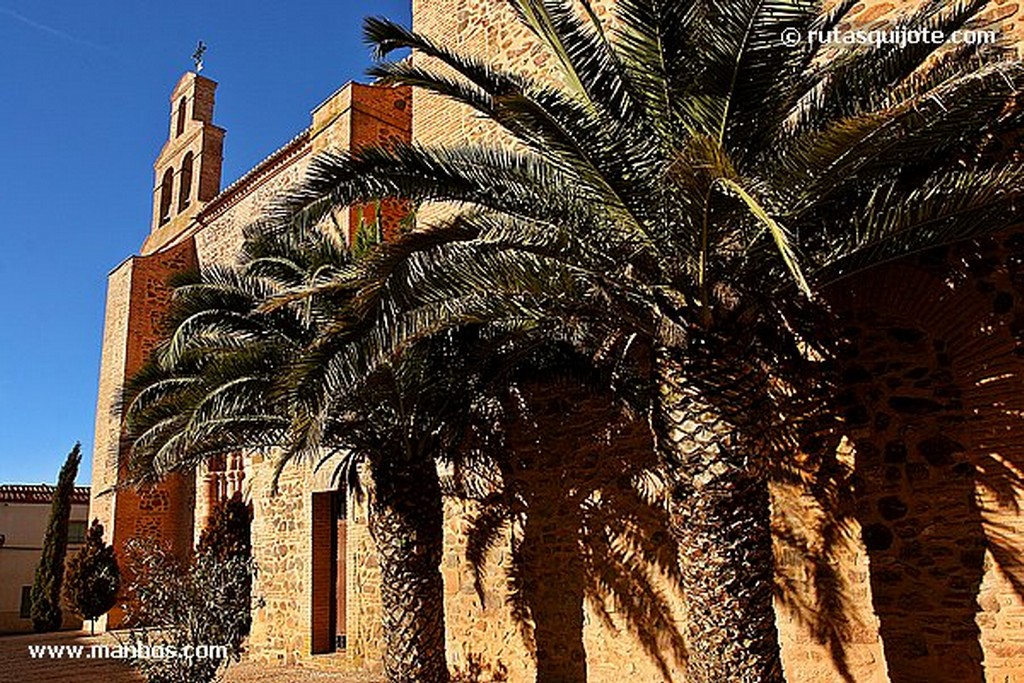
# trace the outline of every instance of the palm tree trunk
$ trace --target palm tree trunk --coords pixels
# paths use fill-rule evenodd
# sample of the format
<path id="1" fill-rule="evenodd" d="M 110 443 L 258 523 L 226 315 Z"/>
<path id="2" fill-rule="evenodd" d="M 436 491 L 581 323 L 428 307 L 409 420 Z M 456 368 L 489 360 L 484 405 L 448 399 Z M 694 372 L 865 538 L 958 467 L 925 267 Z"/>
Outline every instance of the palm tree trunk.
<path id="1" fill-rule="evenodd" d="M 784 681 L 773 601 L 774 570 L 768 484 L 764 466 L 749 449 L 743 430 L 748 421 L 757 423 L 758 391 L 718 374 L 713 380 L 724 395 L 711 395 L 706 384 L 694 380 L 670 349 L 661 349 L 658 355 L 659 398 L 655 426 L 660 455 L 671 467 L 674 477 L 670 507 L 672 531 L 680 547 L 680 568 L 687 607 L 688 683 L 780 683 Z"/>
<path id="2" fill-rule="evenodd" d="M 370 464 L 375 490 L 370 504 L 369 529 L 377 548 L 381 571 L 381 591 L 383 636 L 385 641 L 384 672 L 388 683 L 448 683 L 449 677 L 445 653 L 444 594 L 440 567 L 443 551 L 443 512 L 440 486 L 434 462 L 426 458 L 406 462 L 396 458 L 379 458 Z"/>

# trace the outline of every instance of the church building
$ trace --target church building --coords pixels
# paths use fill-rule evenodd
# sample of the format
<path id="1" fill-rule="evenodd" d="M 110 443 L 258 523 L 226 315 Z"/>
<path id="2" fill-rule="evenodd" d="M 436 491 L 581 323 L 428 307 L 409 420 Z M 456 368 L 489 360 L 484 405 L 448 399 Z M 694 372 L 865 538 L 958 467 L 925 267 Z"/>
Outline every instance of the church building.
<path id="1" fill-rule="evenodd" d="M 857 353 L 850 356 L 844 398 L 854 449 L 849 449 L 854 527 L 831 569 L 848 597 L 845 661 L 838 663 L 813 617 L 819 572 L 796 547 L 781 543 L 776 558 L 781 581 L 793 590 L 776 605 L 788 680 L 817 683 L 843 680 L 844 667 L 858 683 L 921 681 L 1024 682 L 1024 525 L 1020 513 L 1024 433 L 1024 231 L 949 250 L 943 265 L 910 259 L 893 264 L 830 296 L 847 317 Z M 161 341 L 172 292 L 167 280 L 179 272 L 235 262 L 244 229 L 301 177 L 321 150 L 352 150 L 396 140 L 433 144 L 500 140 L 499 133 L 469 112 L 410 88 L 348 83 L 315 107 L 306 128 L 226 187 L 221 176 L 226 131 L 216 124 L 215 81 L 189 71 L 170 90 L 167 106 L 167 139 L 154 163 L 152 217 L 138 252 L 109 273 L 95 432 L 90 517 L 98 518 L 119 554 L 135 536 L 159 539 L 184 558 L 194 545 L 214 504 L 239 492 L 253 508 L 252 540 L 258 573 L 253 590 L 262 602 L 255 610 L 246 656 L 273 665 L 379 672 L 381 655 L 379 572 L 363 504 L 331 484 L 330 469 L 296 464 L 285 469 L 276 496 L 269 492 L 275 464 L 269 456 L 241 452 L 211 461 L 194 474 L 175 474 L 148 490 L 112 489 L 124 474 L 126 451 L 121 439 L 122 388 Z M 481 670 L 495 680 L 533 681 L 531 654 L 505 600 L 507 553 L 495 550 L 486 569 L 482 601 L 464 553 L 471 502 L 447 501 L 444 575 L 449 663 L 455 671 Z M 502 3 L 488 0 L 412 0 L 414 28 L 450 47 L 512 69 L 546 70 L 551 64 Z M 584 632 L 589 680 L 597 682 L 682 680 L 683 665 L 669 643 L 640 637 L 612 598 L 601 605 L 588 603 Z M 798 520 L 778 518 L 785 529 L 815 524 L 820 515 L 797 488 L 781 482 L 772 495 L 801 511 Z M 859 27 L 885 26 L 900 10 L 899 3 L 865 0 L 850 15 Z M 685 608 L 676 588 L 655 571 L 651 580 L 666 599 L 671 623 L 681 623 Z M 1021 36 L 1017 2 L 996 1 L 991 10 L 995 24 Z M 351 238 L 363 217 L 358 206 L 340 217 Z M 124 615 L 115 609 L 106 618 L 106 628 L 120 628 Z M 593 0 L 600 15 L 606 18 L 615 0 Z M 383 209 L 386 227 L 403 218 L 392 209 Z M 542 580 L 558 582 L 557 565 Z M 955 284 L 943 273 L 963 275 Z"/>

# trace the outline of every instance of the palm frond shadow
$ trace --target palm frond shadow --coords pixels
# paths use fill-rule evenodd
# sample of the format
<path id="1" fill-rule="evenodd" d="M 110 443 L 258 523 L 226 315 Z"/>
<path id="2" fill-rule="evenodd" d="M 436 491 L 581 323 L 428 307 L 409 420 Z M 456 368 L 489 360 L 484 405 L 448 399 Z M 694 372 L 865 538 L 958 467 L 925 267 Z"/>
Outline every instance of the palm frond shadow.
<path id="1" fill-rule="evenodd" d="M 853 633 L 864 627 L 854 606 L 848 574 L 852 552 L 855 503 L 853 492 L 854 472 L 852 446 L 843 436 L 842 423 L 837 418 L 831 400 L 836 392 L 834 348 L 820 347 L 812 351 L 805 348 L 778 353 L 777 372 L 768 390 L 779 409 L 763 436 L 769 456 L 773 515 L 772 526 L 776 565 L 775 601 L 827 652 L 838 675 L 849 683 L 856 679 L 850 664 L 849 644 Z M 828 325 L 825 310 L 817 309 L 804 318 Z"/>
<path id="2" fill-rule="evenodd" d="M 1019 529 L 1011 521 L 1020 517 L 1024 495 L 1024 399 L 1020 388 L 1024 382 L 1024 316 L 1020 303 L 1024 290 L 1024 232 L 1011 232 L 958 245 L 947 253 L 946 264 L 939 271 L 965 303 L 959 306 L 965 318 L 960 324 L 972 333 L 949 343 L 953 375 L 962 392 L 963 410 L 970 429 L 970 439 L 965 442 L 966 450 L 965 462 L 954 466 L 954 471 L 974 481 L 975 494 L 973 498 L 985 532 L 987 549 L 995 564 L 1020 598 L 1024 600 L 1024 546 Z"/>
<path id="3" fill-rule="evenodd" d="M 497 431 L 493 421 L 466 445 L 475 455 L 463 462 L 449 482 L 449 490 L 478 504 L 467 533 L 466 558 L 475 575 L 475 587 L 482 606 L 488 593 L 487 566 L 491 551 L 508 543 L 508 559 L 505 568 L 508 607 L 538 668 L 538 681 L 570 663 L 555 661 L 582 655 L 585 668 L 582 638 L 584 599 L 600 623 L 614 633 L 626 627 L 666 680 L 673 680 L 686 661 L 686 649 L 677 612 L 679 578 L 676 547 L 669 533 L 661 483 L 655 471 L 648 427 L 621 414 L 608 395 L 598 393 L 567 378 L 532 380 L 514 383 L 497 411 L 502 417 Z"/>
<path id="4" fill-rule="evenodd" d="M 853 683 L 854 674 L 850 667 L 848 645 L 855 627 L 862 626 L 852 603 L 851 586 L 846 577 L 851 548 L 853 507 L 850 503 L 850 481 L 853 475 L 852 467 L 844 464 L 837 453 L 842 453 L 839 438 L 831 438 L 826 441 L 808 443 L 805 452 L 820 454 L 803 459 L 799 464 L 776 468 L 773 493 L 773 533 L 776 557 L 776 599 L 819 644 L 825 647 L 837 672 L 844 680 Z"/>
<path id="5" fill-rule="evenodd" d="M 896 683 L 925 675 L 938 682 L 984 681 L 988 667 L 999 667 L 999 659 L 983 649 L 982 635 L 995 622 L 981 615 L 993 605 L 982 584 L 1024 598 L 1020 531 L 1012 521 L 1019 516 L 1024 488 L 1024 433 L 1020 418 L 1024 410 L 1019 298 L 1024 289 L 1018 274 L 1023 239 L 1005 234 L 938 250 L 878 269 L 845 293 L 832 294 L 847 329 L 839 366 L 840 379 L 832 407 L 854 449 L 851 500 L 870 562 L 869 583 L 890 677 Z"/>

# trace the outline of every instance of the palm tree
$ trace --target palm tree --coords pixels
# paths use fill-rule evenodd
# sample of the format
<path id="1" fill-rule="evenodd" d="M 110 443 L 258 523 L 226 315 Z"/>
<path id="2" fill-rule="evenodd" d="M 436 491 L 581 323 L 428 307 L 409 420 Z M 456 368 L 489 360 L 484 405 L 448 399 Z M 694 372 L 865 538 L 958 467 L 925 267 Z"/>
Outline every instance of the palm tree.
<path id="1" fill-rule="evenodd" d="M 273 218 L 280 228 L 315 220 L 334 207 L 381 197 L 450 202 L 459 208 L 446 219 L 414 230 L 362 266 L 366 284 L 360 299 L 373 328 L 373 362 L 384 362 L 412 340 L 479 321 L 525 327 L 584 321 L 601 336 L 617 341 L 608 354 L 645 352 L 651 373 L 650 418 L 661 463 L 671 472 L 671 515 L 688 611 L 689 681 L 783 681 L 773 605 L 768 473 L 785 395 L 806 382 L 817 383 L 835 338 L 819 293 L 856 272 L 924 249 L 994 231 L 1014 223 L 1024 170 L 988 153 L 992 139 L 1022 122 L 1016 100 L 1024 82 L 1023 65 L 967 44 L 863 45 L 848 49 L 809 43 L 788 48 L 780 38 L 785 30 L 803 36 L 837 27 L 856 2 L 823 3 L 810 0 L 618 0 L 613 23 L 602 25 L 586 0 L 507 0 L 557 67 L 557 83 L 488 65 L 383 19 L 368 19 L 365 32 L 381 56 L 406 47 L 431 60 L 380 64 L 374 74 L 451 98 L 502 128 L 512 145 L 462 144 L 432 149 L 414 145 L 320 157 L 308 178 Z M 975 22 L 985 0 L 927 0 L 900 25 L 946 34 Z"/>
<path id="2" fill-rule="evenodd" d="M 249 449 L 279 449 L 274 482 L 291 461 L 306 459 L 335 467 L 335 478 L 359 493 L 359 466 L 366 465 L 372 489 L 368 522 L 380 558 L 385 670 L 389 681 L 438 681 L 446 678 L 442 587 L 438 570 L 443 547 L 441 489 L 436 467 L 438 461 L 457 467 L 468 462 L 458 444 L 486 395 L 500 389 L 508 364 L 529 365 L 531 351 L 550 342 L 552 331 L 532 335 L 514 328 L 461 328 L 408 345 L 400 361 L 370 366 L 361 355 L 367 353 L 366 332 L 348 277 L 355 262 L 351 254 L 318 229 L 289 234 L 266 231 L 258 224 L 250 227 L 237 267 L 210 267 L 177 283 L 169 337 L 128 389 L 127 434 L 131 447 L 131 481 L 138 485 L 155 481 L 172 471 L 189 470 L 217 455 Z M 661 621 L 643 625 L 639 616 L 632 619 L 646 647 L 664 670 L 667 664 L 656 650 L 654 628 L 667 624 L 663 600 L 649 585 L 641 596 L 625 591 L 621 569 L 616 573 L 611 562 L 597 561 L 610 537 L 634 544 L 645 535 L 627 527 L 632 517 L 610 520 L 610 491 L 603 504 L 583 500 L 583 507 L 604 521 L 588 545 L 588 594 L 598 606 L 605 597 L 599 586 L 611 584 L 628 615 L 653 615 Z M 381 239 L 361 231 L 355 250 L 357 258 Z M 664 550 L 647 546 L 642 551 L 664 568 Z M 558 650 L 546 631 L 534 639 L 544 650 Z M 467 498 L 466 489 L 448 487 L 447 494 Z M 633 510 L 630 515 L 652 515 L 655 511 Z M 680 657 L 681 645 L 673 639 L 674 654 Z"/>
<path id="3" fill-rule="evenodd" d="M 390 682 L 443 682 L 449 679 L 445 655 L 443 587 L 439 569 L 443 549 L 441 492 L 435 460 L 457 428 L 455 403 L 471 396 L 445 382 L 458 365 L 439 340 L 431 343 L 431 354 L 411 353 L 401 362 L 379 366 L 346 391 L 327 396 L 315 394 L 323 350 L 317 347 L 318 334 L 330 323 L 332 344 L 356 345 L 358 323 L 346 316 L 346 296 L 336 291 L 323 296 L 291 298 L 288 293 L 330 277 L 336 284 L 354 259 L 349 250 L 316 229 L 299 236 L 266 236 L 254 227 L 245 243 L 243 257 L 236 268 L 208 268 L 191 282 L 178 284 L 170 337 L 143 372 L 133 380 L 126 422 L 130 441 L 132 481 L 141 485 L 176 470 L 189 470 L 215 455 L 250 449 L 281 449 L 274 481 L 288 463 L 303 458 L 335 463 L 342 483 L 356 487 L 358 464 L 367 463 L 372 487 L 368 523 L 378 551 L 382 578 L 384 669 Z"/>

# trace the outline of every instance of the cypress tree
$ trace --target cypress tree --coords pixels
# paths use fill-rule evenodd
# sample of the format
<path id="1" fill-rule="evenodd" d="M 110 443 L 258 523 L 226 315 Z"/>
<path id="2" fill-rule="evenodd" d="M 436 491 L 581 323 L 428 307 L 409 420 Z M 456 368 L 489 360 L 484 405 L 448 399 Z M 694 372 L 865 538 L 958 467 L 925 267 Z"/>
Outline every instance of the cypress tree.
<path id="1" fill-rule="evenodd" d="M 65 580 L 64 593 L 66 602 L 76 614 L 91 621 L 91 633 L 94 633 L 95 620 L 115 605 L 120 583 L 120 572 L 112 545 L 107 545 L 103 539 L 104 528 L 98 519 L 94 519 L 88 531 L 85 544 L 72 558 L 68 564 Z"/>
<path id="2" fill-rule="evenodd" d="M 61 469 L 52 502 L 49 521 L 45 536 L 41 560 L 37 567 L 31 592 L 31 617 L 35 632 L 59 631 L 63 616 L 60 606 L 61 588 L 64 574 L 69 522 L 74 485 L 81 459 L 81 443 L 76 443 Z"/>
<path id="3" fill-rule="evenodd" d="M 217 503 L 212 511 L 207 525 L 202 532 L 196 550 L 196 563 L 216 564 L 227 567 L 243 562 L 247 567 L 251 560 L 251 529 L 252 511 L 237 491 L 231 499 Z M 252 576 L 246 572 L 239 582 L 230 584 L 226 596 L 226 604 L 238 616 L 239 630 L 239 640 L 231 645 L 238 646 L 251 627 L 251 600 Z"/>
<path id="4" fill-rule="evenodd" d="M 248 505 L 243 502 L 240 492 L 236 492 L 232 498 L 215 504 L 211 512 L 207 525 L 202 531 L 197 547 L 197 554 L 224 561 L 234 557 L 248 558 L 251 554 L 251 522 L 252 514 Z"/>

